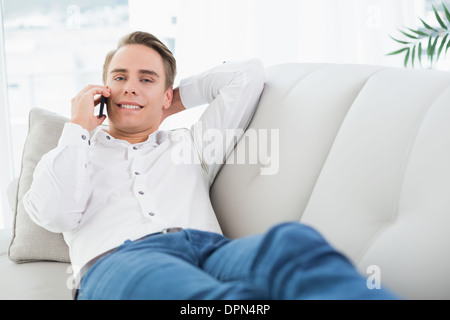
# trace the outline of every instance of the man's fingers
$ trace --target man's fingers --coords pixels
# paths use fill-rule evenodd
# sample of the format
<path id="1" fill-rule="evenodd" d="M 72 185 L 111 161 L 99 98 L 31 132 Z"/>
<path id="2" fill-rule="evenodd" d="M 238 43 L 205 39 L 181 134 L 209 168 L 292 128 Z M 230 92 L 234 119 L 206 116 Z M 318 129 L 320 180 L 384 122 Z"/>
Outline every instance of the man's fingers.
<path id="1" fill-rule="evenodd" d="M 89 85 L 84 88 L 84 89 L 80 91 L 79 95 L 89 94 L 93 96 L 100 95 L 105 95 L 103 96 L 108 97 L 112 94 L 107 86 L 91 85 Z"/>
<path id="2" fill-rule="evenodd" d="M 94 99 L 94 105 L 96 106 L 100 104 L 101 100 L 101 96 L 97 97 Z"/>
<path id="3" fill-rule="evenodd" d="M 94 91 L 94 95 L 102 95 L 106 97 L 110 97 L 111 94 L 109 89 L 107 88 L 95 88 L 93 89 Z"/>
<path id="4" fill-rule="evenodd" d="M 102 124 L 106 118 L 106 115 L 101 116 L 103 117 L 97 116 L 98 122 L 98 126 Z"/>

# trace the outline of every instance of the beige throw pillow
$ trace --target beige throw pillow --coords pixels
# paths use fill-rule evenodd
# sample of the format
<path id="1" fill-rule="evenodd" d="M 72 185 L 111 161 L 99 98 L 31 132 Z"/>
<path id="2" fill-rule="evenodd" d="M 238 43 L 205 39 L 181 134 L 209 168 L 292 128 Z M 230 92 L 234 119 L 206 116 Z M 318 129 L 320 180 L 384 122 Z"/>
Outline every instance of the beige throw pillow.
<path id="1" fill-rule="evenodd" d="M 34 170 L 41 157 L 49 151 L 57 146 L 64 125 L 69 119 L 46 110 L 38 108 L 34 108 L 30 110 L 29 119 L 29 131 L 25 143 L 22 158 L 21 171 L 18 183 L 13 231 L 13 237 L 9 249 L 9 256 L 12 261 L 19 263 L 38 261 L 49 261 L 70 262 L 69 254 L 69 250 L 63 238 L 62 234 L 53 233 L 35 224 L 29 217 L 23 206 L 22 199 L 25 193 L 27 192 L 31 185 Z"/>

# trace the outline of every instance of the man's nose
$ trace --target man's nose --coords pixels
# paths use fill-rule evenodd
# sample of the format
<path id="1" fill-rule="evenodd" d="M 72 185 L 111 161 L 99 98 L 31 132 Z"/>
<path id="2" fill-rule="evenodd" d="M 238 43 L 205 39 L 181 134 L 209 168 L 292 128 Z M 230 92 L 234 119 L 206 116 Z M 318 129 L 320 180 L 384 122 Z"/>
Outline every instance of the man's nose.
<path id="1" fill-rule="evenodd" d="M 133 89 L 127 89 L 129 88 L 125 89 L 125 94 L 127 94 L 136 95 L 136 91 Z"/>
<path id="2" fill-rule="evenodd" d="M 136 85 L 134 82 L 130 81 L 128 81 L 124 89 L 124 93 L 127 94 L 135 95 L 137 94 Z"/>

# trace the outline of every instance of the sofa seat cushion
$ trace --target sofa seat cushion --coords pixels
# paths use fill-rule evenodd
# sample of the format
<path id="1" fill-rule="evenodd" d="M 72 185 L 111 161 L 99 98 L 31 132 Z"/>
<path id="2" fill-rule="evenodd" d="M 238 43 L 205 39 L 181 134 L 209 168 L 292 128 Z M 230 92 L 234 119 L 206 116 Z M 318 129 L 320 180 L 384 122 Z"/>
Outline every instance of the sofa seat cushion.
<path id="1" fill-rule="evenodd" d="M 20 264 L 13 263 L 6 255 L 0 255 L 0 300 L 68 300 L 72 299 L 72 290 L 68 288 L 72 284 L 71 273 L 71 267 L 69 263 L 46 262 L 35 262 Z"/>
<path id="2" fill-rule="evenodd" d="M 8 229 L 2 229 L 0 233 L 0 300 L 67 300 L 72 299 L 72 291 L 69 289 L 73 283 L 72 278 L 71 267 L 69 263 L 46 262 L 35 262 L 19 264 L 15 263 L 8 258 L 8 247 L 11 241 L 12 230 Z"/>

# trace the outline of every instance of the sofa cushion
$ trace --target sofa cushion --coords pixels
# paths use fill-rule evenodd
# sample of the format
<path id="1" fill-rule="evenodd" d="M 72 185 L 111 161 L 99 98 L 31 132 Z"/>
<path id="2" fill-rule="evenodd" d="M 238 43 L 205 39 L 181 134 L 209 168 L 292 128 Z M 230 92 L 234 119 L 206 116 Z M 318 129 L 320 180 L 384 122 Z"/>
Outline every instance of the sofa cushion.
<path id="1" fill-rule="evenodd" d="M 64 117 L 43 109 L 38 108 L 34 108 L 30 110 L 29 119 L 29 131 L 25 143 L 22 158 L 21 171 L 17 187 L 16 203 L 12 205 L 15 208 L 14 213 L 13 236 L 9 249 L 9 258 L 16 263 L 35 261 L 50 261 L 69 262 L 69 250 L 61 234 L 52 233 L 37 225 L 30 219 L 24 208 L 22 201 L 23 196 L 27 192 L 31 185 L 34 170 L 38 162 L 44 154 L 56 147 L 64 125 L 69 120 Z"/>
<path id="2" fill-rule="evenodd" d="M 216 179 L 211 189 L 211 199 L 223 231 L 228 236 L 234 238 L 267 231 L 273 225 L 287 221 L 299 221 L 306 207 L 315 184 L 342 123 L 355 99 L 370 77 L 382 68 L 375 66 L 312 64 L 298 64 L 294 63 L 274 66 L 266 70 L 266 85 L 257 110 L 247 131 L 227 160 Z M 234 165 L 238 160 L 243 154 L 248 161 L 244 164 Z M 251 161 L 252 157 L 258 158 L 257 162 Z M 258 147 L 249 147 L 250 143 Z"/>
<path id="3" fill-rule="evenodd" d="M 450 242 L 450 196 L 450 73 L 441 71 L 400 69 L 381 66 L 347 65 L 288 64 L 274 66 L 268 69 L 265 89 L 258 108 L 248 130 L 222 168 L 211 189 L 211 199 L 223 231 L 229 236 L 238 237 L 264 232 L 274 224 L 289 221 L 300 221 L 314 227 L 328 239 L 332 245 L 349 257 L 361 273 L 406 299 L 450 299 L 450 257 L 447 253 L 447 246 Z M 235 165 L 234 157 L 257 150 L 260 162 Z M 267 138 L 261 145 L 256 132 L 266 136 L 275 132 L 279 139 Z M 268 163 L 275 164 L 271 175 L 262 174 Z M 247 140 L 256 141 L 260 149 L 248 147 Z"/>
<path id="4" fill-rule="evenodd" d="M 447 246 L 450 242 L 448 227 L 450 223 L 450 129 L 450 73 L 444 71 L 387 69 L 372 75 L 353 103 L 337 135 L 303 214 L 302 221 L 316 227 L 338 248 L 348 255 L 363 273 L 369 273 L 376 267 L 381 275 L 383 285 L 388 286 L 404 297 L 416 299 L 450 299 L 450 278 L 447 273 L 450 268 L 450 257 L 447 253 Z"/>
<path id="5" fill-rule="evenodd" d="M 19 264 L 14 263 L 8 258 L 7 253 L 12 233 L 12 229 L 1 229 L 0 234 L 0 300 L 72 300 L 72 295 L 73 277 L 71 272 L 72 270 L 70 264 L 66 263 L 50 262 L 39 262 Z"/>
<path id="6" fill-rule="evenodd" d="M 53 262 L 44 261 L 31 263 L 17 264 L 8 259 L 8 257 L 0 255 L 0 300 L 72 300 L 72 288 L 71 290 L 72 280 L 71 267 L 69 263 Z"/>

